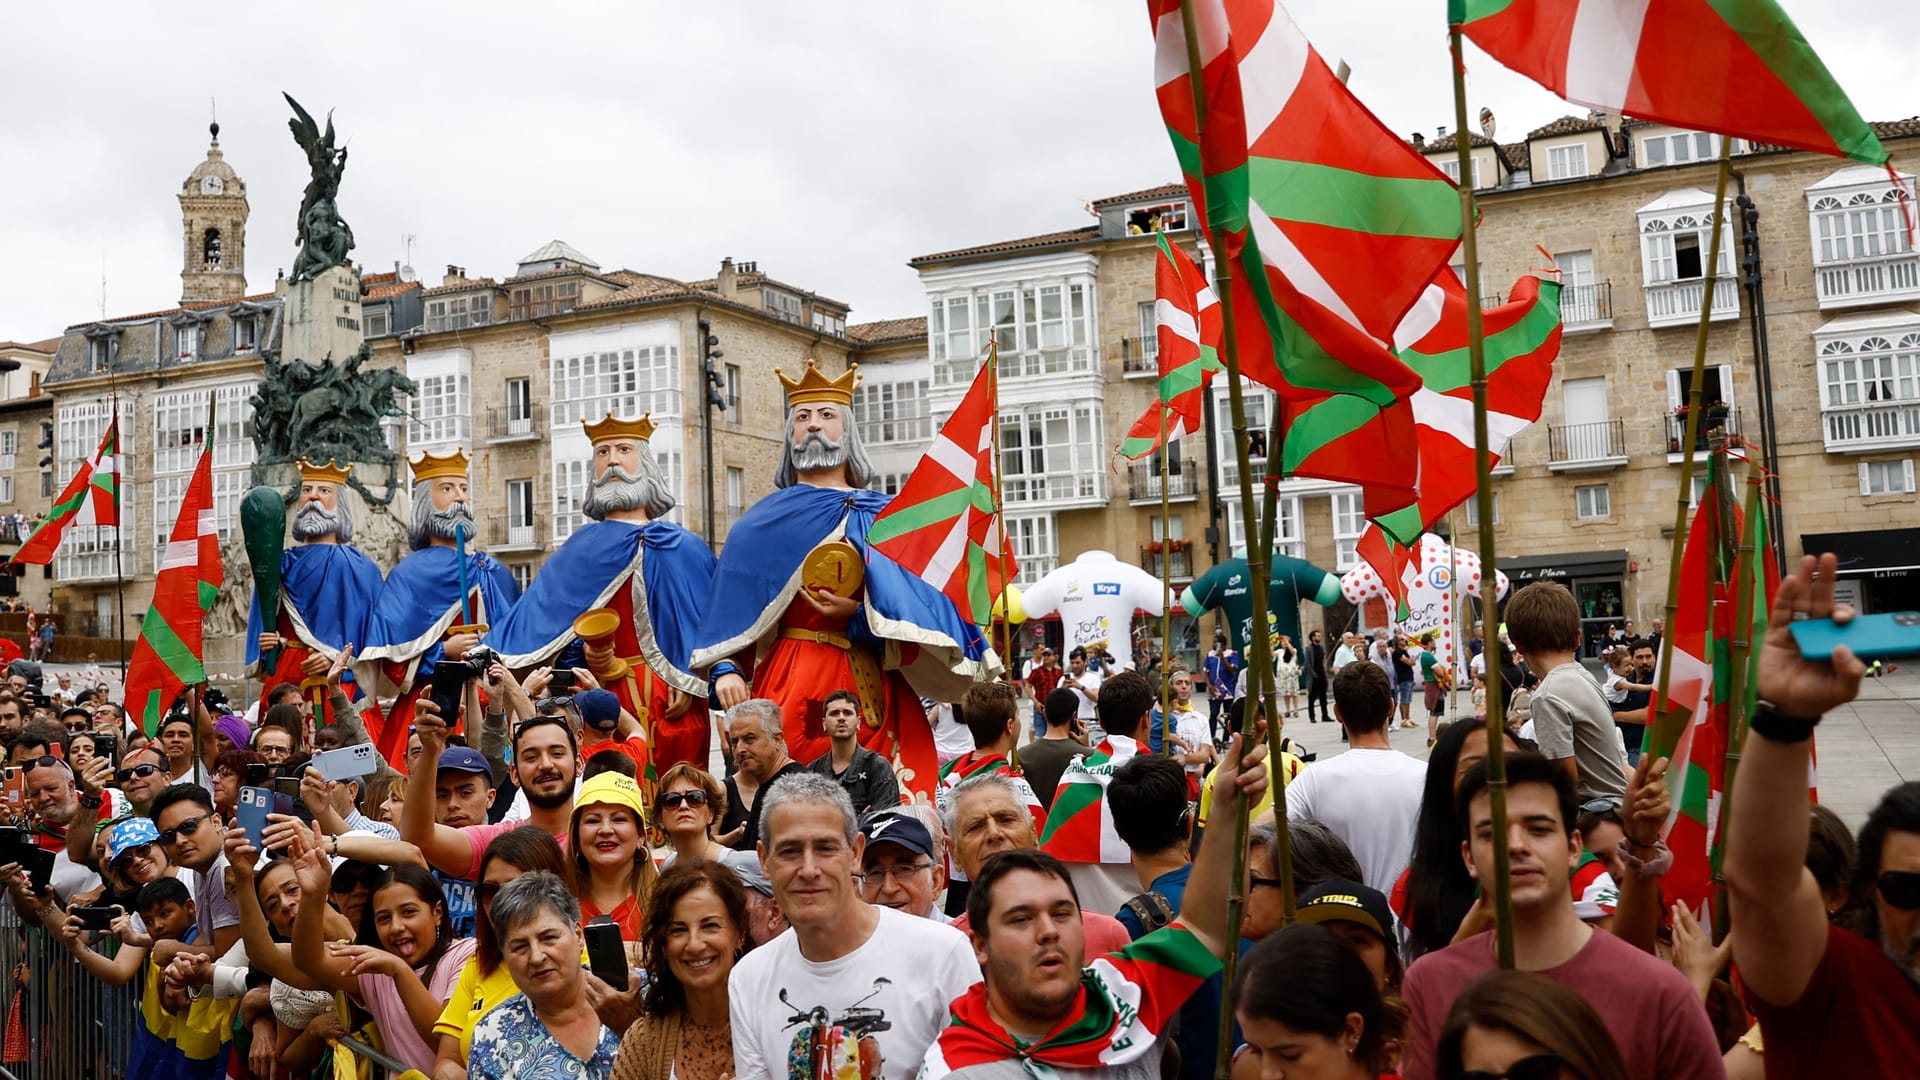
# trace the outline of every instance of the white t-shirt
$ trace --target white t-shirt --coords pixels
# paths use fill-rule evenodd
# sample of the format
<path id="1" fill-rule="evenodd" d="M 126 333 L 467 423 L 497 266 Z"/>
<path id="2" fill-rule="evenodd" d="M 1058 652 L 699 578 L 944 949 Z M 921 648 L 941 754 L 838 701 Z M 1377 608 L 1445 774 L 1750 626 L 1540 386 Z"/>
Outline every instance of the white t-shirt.
<path id="1" fill-rule="evenodd" d="M 1628 679 L 1620 674 L 1610 672 L 1602 684 L 1602 691 L 1608 701 L 1613 704 L 1621 704 L 1626 701 L 1629 693 L 1627 687 Z"/>
<path id="2" fill-rule="evenodd" d="M 1103 645 L 1121 669 L 1133 668 L 1131 625 L 1136 609 L 1156 616 L 1164 612 L 1164 587 L 1158 578 L 1135 565 L 1118 561 L 1110 551 L 1085 551 L 1075 561 L 1051 571 L 1022 594 L 1022 604 L 1030 618 L 1058 613 L 1061 619 L 1064 638 L 1062 653 L 1070 655 L 1074 648 Z"/>
<path id="3" fill-rule="evenodd" d="M 1286 808 L 1290 819 L 1313 818 L 1325 824 L 1348 845 L 1362 869 L 1365 884 L 1386 894 L 1409 865 L 1426 776 L 1427 763 L 1393 749 L 1350 748 L 1305 768 L 1286 787 Z"/>
<path id="4" fill-rule="evenodd" d="M 1093 721 L 1097 720 L 1097 705 L 1089 691 L 1097 691 L 1104 680 L 1098 669 L 1090 664 L 1081 674 L 1075 676 L 1070 670 L 1062 681 L 1062 686 L 1069 679 L 1073 679 L 1078 685 L 1073 687 L 1078 699 L 1077 717 L 1082 720 Z"/>
<path id="5" fill-rule="evenodd" d="M 1192 750 L 1208 745 L 1211 741 L 1210 725 L 1206 715 L 1190 707 L 1185 708 L 1175 705 L 1173 716 L 1176 734 Z M 1200 774 L 1204 768 L 1204 764 L 1190 764 L 1183 767 L 1190 774 Z"/>
<path id="6" fill-rule="evenodd" d="M 941 703 L 933 712 L 932 729 L 938 760 L 942 763 L 970 752 L 973 748 L 973 739 L 970 730 L 955 718 L 953 706 Z"/>
<path id="7" fill-rule="evenodd" d="M 801 953 L 796 932 L 791 928 L 746 955 L 730 973 L 728 987 L 736 1080 L 787 1080 L 795 1041 L 807 1030 L 788 1021 L 795 1012 L 823 1006 L 834 1020 L 855 1004 L 880 1011 L 890 1027 L 874 1036 L 883 1059 L 883 1080 L 913 1080 L 925 1053 L 948 1021 L 948 1005 L 980 979 L 980 970 L 967 937 L 948 926 L 876 906 L 878 921 L 867 941 L 843 957 L 822 964 L 809 961 Z M 876 989 L 876 979 L 890 980 Z M 780 1001 L 783 990 L 791 1004 Z"/>

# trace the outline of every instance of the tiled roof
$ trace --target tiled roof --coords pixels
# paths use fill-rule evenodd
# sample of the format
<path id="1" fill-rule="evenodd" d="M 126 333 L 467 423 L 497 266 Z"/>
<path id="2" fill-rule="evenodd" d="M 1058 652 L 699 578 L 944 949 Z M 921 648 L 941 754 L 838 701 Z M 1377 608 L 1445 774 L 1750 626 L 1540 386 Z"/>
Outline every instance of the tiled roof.
<path id="1" fill-rule="evenodd" d="M 384 284 L 398 280 L 399 276 L 397 271 L 388 271 L 379 273 L 361 276 L 361 284 L 363 289 L 369 286 Z"/>
<path id="2" fill-rule="evenodd" d="M 40 342 L 30 343 L 11 341 L 0 341 L 0 350 L 11 350 L 30 351 L 46 353 L 50 355 L 56 352 L 62 339 L 55 338 Z"/>
<path id="3" fill-rule="evenodd" d="M 1183 183 L 1170 183 L 1151 188 L 1120 195 L 1106 197 L 1094 200 L 1092 204 L 1095 209 L 1100 209 L 1109 205 L 1151 199 L 1159 199 L 1186 195 L 1188 191 Z"/>
<path id="4" fill-rule="evenodd" d="M 1904 119 L 1889 121 L 1874 121 L 1869 124 L 1876 136 L 1882 140 L 1920 136 L 1920 117 L 1912 117 Z M 1753 142 L 1749 144 L 1749 152 L 1775 152 L 1792 150 L 1793 148 L 1771 143 Z"/>
<path id="5" fill-rule="evenodd" d="M 1606 125 L 1600 121 L 1589 117 L 1567 115 L 1528 133 L 1528 140 L 1605 130 Z"/>
<path id="6" fill-rule="evenodd" d="M 403 281 L 391 280 L 376 285 L 369 289 L 365 287 L 367 281 L 363 278 L 363 302 L 379 302 L 422 287 L 418 281 Z"/>
<path id="7" fill-rule="evenodd" d="M 610 295 L 577 304 L 575 310 L 592 310 L 619 306 L 640 301 L 665 299 L 680 296 L 699 296 L 719 300 L 718 294 L 709 289 L 702 289 L 674 279 L 623 270 L 605 276 L 623 286 Z"/>
<path id="8" fill-rule="evenodd" d="M 1501 144 L 1499 148 L 1506 160 L 1510 170 L 1517 171 L 1531 168 L 1530 150 L 1528 144 L 1523 141 L 1509 144 Z"/>
<path id="9" fill-rule="evenodd" d="M 918 340 L 925 340 L 927 335 L 927 316 L 889 319 L 847 326 L 846 333 L 848 338 L 857 342 L 870 345 Z"/>
<path id="10" fill-rule="evenodd" d="M 1420 148 L 1423 153 L 1431 153 L 1439 151 L 1455 151 L 1457 147 L 1457 132 L 1426 140 Z M 1497 147 L 1495 141 L 1490 137 L 1477 133 L 1469 133 L 1469 145 L 1473 147 Z"/>
<path id="11" fill-rule="evenodd" d="M 911 266 L 960 258 L 1013 252 L 1068 245 L 1098 239 L 1099 225 L 1089 225 L 1079 228 L 920 256 L 908 261 Z"/>
<path id="12" fill-rule="evenodd" d="M 492 289 L 497 290 L 502 286 L 492 278 L 479 278 L 460 283 L 439 286 L 422 290 L 424 296 L 439 295 L 485 289 Z"/>
<path id="13" fill-rule="evenodd" d="M 86 321 L 70 325 L 68 330 L 99 324 L 131 322 L 159 318 L 185 311 L 199 311 L 219 309 L 243 302 L 257 303 L 277 299 L 277 294 L 272 291 L 254 294 L 242 297 L 196 302 L 139 314 Z"/>

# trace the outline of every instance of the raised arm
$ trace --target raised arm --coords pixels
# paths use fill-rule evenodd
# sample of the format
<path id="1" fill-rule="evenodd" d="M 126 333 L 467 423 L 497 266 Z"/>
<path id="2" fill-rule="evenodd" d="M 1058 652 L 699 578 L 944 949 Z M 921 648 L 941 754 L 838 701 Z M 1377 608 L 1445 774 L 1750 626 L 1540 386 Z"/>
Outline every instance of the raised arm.
<path id="1" fill-rule="evenodd" d="M 1672 859 L 1659 845 L 1659 835 L 1671 808 L 1670 794 L 1664 781 L 1669 759 L 1643 756 L 1629 780 L 1622 806 L 1627 858 L 1625 880 L 1618 882 L 1619 896 L 1609 930 L 1616 936 L 1650 954 L 1654 953 L 1662 906 L 1659 876 Z"/>
<path id="2" fill-rule="evenodd" d="M 293 866 L 302 892 L 302 900 L 293 925 L 293 959 L 298 968 L 324 988 L 349 993 L 357 992 L 357 981 L 350 973 L 352 964 L 333 955 L 325 939 L 325 914 L 328 904 L 328 889 L 331 878 L 330 863 L 316 836 L 300 836 L 292 845 Z"/>
<path id="3" fill-rule="evenodd" d="M 1228 948 L 1226 913 L 1236 831 L 1227 815 L 1239 812 L 1233 799 L 1236 793 L 1244 794 L 1250 806 L 1258 804 L 1268 787 L 1267 746 L 1263 739 L 1243 753 L 1242 735 L 1235 733 L 1231 747 L 1213 773 L 1215 788 L 1214 806 L 1221 816 L 1220 827 L 1209 829 L 1200 842 L 1181 907 L 1180 921 L 1218 957 Z"/>
<path id="4" fill-rule="evenodd" d="M 249 843 L 244 828 L 234 828 L 227 831 L 225 843 L 228 863 L 233 875 L 233 900 L 239 911 L 241 936 L 250 964 L 270 976 L 302 990 L 323 990 L 332 989 L 305 974 L 296 962 L 291 946 L 273 940 L 271 929 L 259 902 L 256 886 L 254 865 L 260 853 Z"/>
<path id="5" fill-rule="evenodd" d="M 1734 924 L 1741 928 L 1734 945 L 1734 958 L 1745 986 L 1762 1000 L 1781 1007 L 1798 1001 L 1824 954 L 1830 929 L 1817 885 L 1805 866 L 1810 816 L 1808 783 L 1812 724 L 1833 708 L 1851 701 L 1858 692 L 1865 665 L 1844 645 L 1836 648 L 1829 663 L 1803 659 L 1788 627 L 1797 613 L 1844 623 L 1853 617 L 1852 608 L 1833 606 L 1833 585 L 1838 560 L 1827 554 L 1803 558 L 1798 572 L 1780 583 L 1758 665 L 1760 706 L 1746 742 L 1731 807 L 1725 867 Z"/>
<path id="6" fill-rule="evenodd" d="M 402 841 L 417 847 L 430 866 L 455 877 L 463 877 L 471 871 L 474 855 L 472 843 L 462 831 L 435 823 L 437 762 L 446 744 L 448 728 L 430 699 L 423 697 L 416 702 L 415 727 L 421 742 L 420 756 L 408 778 L 399 828 Z"/>

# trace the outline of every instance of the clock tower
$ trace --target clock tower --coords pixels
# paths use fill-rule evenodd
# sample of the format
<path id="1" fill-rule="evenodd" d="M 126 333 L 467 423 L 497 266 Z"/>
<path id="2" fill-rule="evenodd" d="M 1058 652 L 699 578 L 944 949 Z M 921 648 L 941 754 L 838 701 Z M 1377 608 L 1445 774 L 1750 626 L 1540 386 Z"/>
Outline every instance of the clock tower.
<path id="1" fill-rule="evenodd" d="M 218 140 L 219 124 L 209 126 L 212 137 L 206 158 L 188 176 L 179 195 L 183 221 L 182 303 L 238 298 L 246 294 L 245 265 L 245 229 L 249 212 L 244 183 L 225 161 Z"/>

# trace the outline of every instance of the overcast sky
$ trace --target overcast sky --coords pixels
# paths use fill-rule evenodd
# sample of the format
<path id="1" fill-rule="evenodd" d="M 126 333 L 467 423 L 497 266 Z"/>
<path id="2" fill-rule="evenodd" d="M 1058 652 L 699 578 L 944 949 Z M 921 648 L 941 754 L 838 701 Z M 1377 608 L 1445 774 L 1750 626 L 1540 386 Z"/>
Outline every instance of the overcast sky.
<path id="1" fill-rule="evenodd" d="M 444 5 L 337 1 L 323 5 L 195 6 L 123 2 L 29 6 L 8 13 L 8 56 L 0 99 L 0 339 L 36 340 L 100 315 L 103 265 L 108 316 L 169 307 L 180 295 L 179 185 L 204 155 L 210 98 L 217 98 L 224 153 L 249 186 L 248 285 L 263 291 L 294 257 L 293 217 L 306 177 L 279 92 L 286 89 L 318 116 L 329 108 L 352 151 L 340 198 L 363 267 L 383 271 L 406 257 L 431 284 L 450 262 L 496 278 L 550 238 L 563 238 L 603 265 L 685 278 L 711 276 L 723 255 L 853 305 L 853 322 L 923 313 L 923 293 L 905 261 L 919 254 L 1088 224 L 1085 202 L 1177 178 L 1151 90 L 1151 32 L 1139 0 L 986 0 L 788 3 L 705 0 Z M 1330 62 L 1349 61 L 1354 92 L 1399 133 L 1452 124 L 1442 0 L 1293 0 L 1291 14 Z M 1911 0 L 1782 0 L 1869 120 L 1920 114 L 1910 79 L 1920 10 Z M 1573 109 L 1468 48 L 1470 114 L 1492 107 L 1504 142 Z"/>

